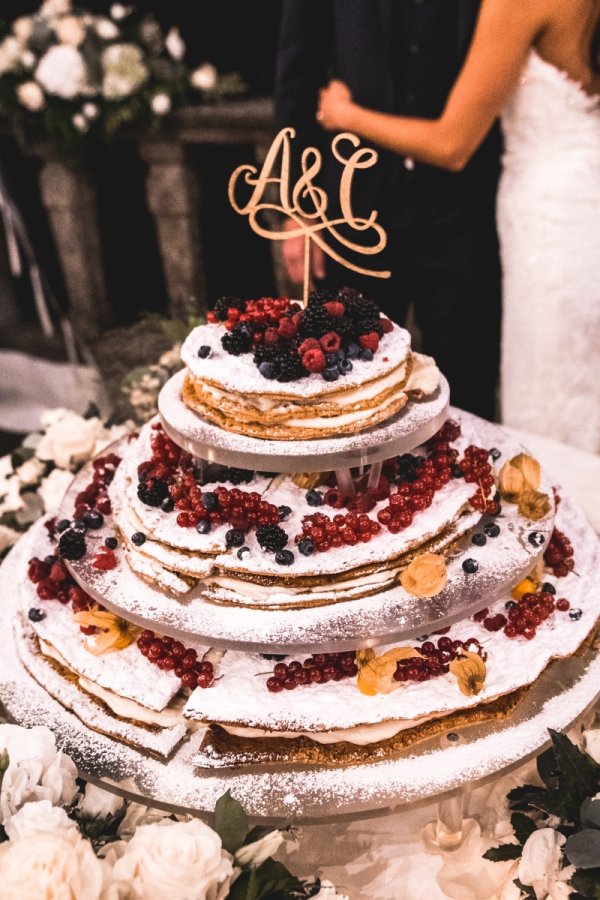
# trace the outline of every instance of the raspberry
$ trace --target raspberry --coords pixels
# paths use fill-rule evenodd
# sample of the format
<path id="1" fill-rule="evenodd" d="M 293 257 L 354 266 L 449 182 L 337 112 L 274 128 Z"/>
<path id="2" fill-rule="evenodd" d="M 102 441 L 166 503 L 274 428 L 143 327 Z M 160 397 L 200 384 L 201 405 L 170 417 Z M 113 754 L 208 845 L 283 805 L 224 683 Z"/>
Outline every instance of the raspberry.
<path id="1" fill-rule="evenodd" d="M 328 332 L 320 338 L 320 346 L 325 353 L 335 353 L 341 348 L 341 337 L 335 332 Z"/>
<path id="2" fill-rule="evenodd" d="M 380 320 L 380 324 L 384 334 L 390 333 L 394 327 L 393 323 L 388 319 L 382 317 Z"/>
<path id="3" fill-rule="evenodd" d="M 310 350 L 315 349 L 320 349 L 320 345 L 319 341 L 315 338 L 307 338 L 298 346 L 298 355 L 301 357 Z"/>
<path id="4" fill-rule="evenodd" d="M 324 304 L 325 309 L 329 315 L 336 318 L 343 316 L 345 311 L 345 307 L 343 303 L 335 301 L 330 301 Z"/>
<path id="5" fill-rule="evenodd" d="M 267 328 L 264 333 L 264 343 L 268 345 L 276 345 L 279 341 L 279 334 L 277 328 Z"/>
<path id="6" fill-rule="evenodd" d="M 371 352 L 376 352 L 379 346 L 379 337 L 376 332 L 369 332 L 371 333 L 360 335 L 359 340 L 360 345 L 363 349 L 367 349 L 373 351 Z"/>
<path id="7" fill-rule="evenodd" d="M 321 349 L 309 349 L 302 357 L 302 365 L 309 372 L 314 373 L 323 371 L 326 365 L 325 356 Z"/>
<path id="8" fill-rule="evenodd" d="M 296 335 L 298 328 L 291 319 L 292 318 L 284 318 L 280 319 L 277 331 L 281 337 L 287 340 L 292 339 Z"/>

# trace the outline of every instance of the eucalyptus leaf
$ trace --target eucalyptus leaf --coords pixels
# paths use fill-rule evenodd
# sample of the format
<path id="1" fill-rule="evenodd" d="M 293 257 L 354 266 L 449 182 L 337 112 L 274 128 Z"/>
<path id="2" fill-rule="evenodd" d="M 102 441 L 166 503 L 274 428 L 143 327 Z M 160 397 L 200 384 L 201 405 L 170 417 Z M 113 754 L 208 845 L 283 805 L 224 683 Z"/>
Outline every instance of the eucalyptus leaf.
<path id="1" fill-rule="evenodd" d="M 248 829 L 248 825 L 246 813 L 240 803 L 232 797 L 229 790 L 216 801 L 214 817 L 214 829 L 220 837 L 225 850 L 233 854 L 243 845 Z"/>
<path id="2" fill-rule="evenodd" d="M 587 869 L 589 870 L 578 869 L 572 877 L 570 881 L 571 885 L 577 892 L 574 898 L 595 898 L 600 900 L 600 869 Z"/>
<path id="3" fill-rule="evenodd" d="M 588 798 L 582 802 L 580 813 L 581 828 L 593 828 L 600 829 L 600 800 L 596 800 L 591 798 Z"/>
<path id="4" fill-rule="evenodd" d="M 576 868 L 587 869 L 596 868 L 600 867 L 600 831 L 592 828 L 586 828 L 569 838 L 565 845 L 565 853 L 571 864 L 575 865 Z"/>

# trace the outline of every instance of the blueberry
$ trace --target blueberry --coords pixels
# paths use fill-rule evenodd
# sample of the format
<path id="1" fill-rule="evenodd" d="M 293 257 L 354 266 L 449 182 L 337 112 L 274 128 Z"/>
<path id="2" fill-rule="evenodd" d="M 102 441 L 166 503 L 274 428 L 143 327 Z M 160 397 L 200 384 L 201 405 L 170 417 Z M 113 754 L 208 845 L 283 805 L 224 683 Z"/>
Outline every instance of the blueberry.
<path id="1" fill-rule="evenodd" d="M 344 375 L 349 373 L 353 368 L 353 363 L 349 360 L 343 360 L 338 362 L 338 369 L 340 374 Z"/>
<path id="2" fill-rule="evenodd" d="M 307 537 L 299 542 L 298 546 L 299 552 L 304 556 L 310 556 L 315 552 L 316 546 L 312 540 Z"/>
<path id="3" fill-rule="evenodd" d="M 134 545 L 139 546 L 143 545 L 146 541 L 146 535 L 141 532 L 136 532 L 131 536 L 131 540 Z"/>
<path id="4" fill-rule="evenodd" d="M 508 612 L 509 611 L 516 608 L 517 607 L 517 603 L 512 600 L 505 603 L 505 608 Z"/>
<path id="5" fill-rule="evenodd" d="M 88 529 L 83 518 L 77 518 L 79 519 L 74 519 L 72 523 L 72 527 L 75 531 L 84 533 Z"/>
<path id="6" fill-rule="evenodd" d="M 334 367 L 337 365 L 338 361 L 337 353 L 326 353 L 325 356 L 325 362 L 328 367 Z"/>
<path id="7" fill-rule="evenodd" d="M 491 513 L 492 516 L 497 517 L 501 514 L 502 510 L 502 507 L 500 503 L 496 500 L 496 508 L 493 513 Z"/>
<path id="8" fill-rule="evenodd" d="M 279 662 L 287 658 L 285 655 L 277 654 L 259 654 L 261 658 L 266 660 Z"/>
<path id="9" fill-rule="evenodd" d="M 582 610 L 578 608 L 574 608 L 569 611 L 569 618 L 573 621 L 577 621 L 581 618 L 583 614 Z"/>
<path id="10" fill-rule="evenodd" d="M 282 505 L 278 507 L 279 521 L 284 522 L 288 520 L 292 513 L 292 509 L 286 505 Z"/>
<path id="11" fill-rule="evenodd" d="M 206 492 L 202 494 L 202 503 L 205 509 L 209 511 L 212 511 L 216 509 L 218 504 L 218 498 L 215 492 Z"/>
<path id="12" fill-rule="evenodd" d="M 173 511 L 174 507 L 174 501 L 171 497 L 167 497 L 162 501 L 161 506 L 161 510 L 167 513 Z"/>
<path id="13" fill-rule="evenodd" d="M 467 574 L 473 574 L 478 571 L 479 567 L 478 562 L 474 559 L 468 557 L 462 564 L 463 571 Z"/>
<path id="14" fill-rule="evenodd" d="M 211 356 L 212 350 L 210 346 L 206 345 L 201 345 L 197 352 L 198 358 L 205 359 Z"/>
<path id="15" fill-rule="evenodd" d="M 498 460 L 501 456 L 502 454 L 500 450 L 494 447 L 489 450 L 489 454 L 492 460 L 494 461 Z"/>
<path id="16" fill-rule="evenodd" d="M 30 608 L 28 612 L 28 617 L 30 621 L 35 622 L 40 622 L 45 618 L 46 614 L 41 610 L 37 608 Z"/>
<path id="17" fill-rule="evenodd" d="M 485 534 L 489 537 L 494 538 L 498 537 L 500 533 L 500 527 L 497 523 L 493 522 L 489 522 L 484 526 L 484 530 Z"/>
<path id="18" fill-rule="evenodd" d="M 309 490 L 306 495 L 306 501 L 309 506 L 316 507 L 323 505 L 323 495 L 320 491 L 316 490 Z"/>
<path id="19" fill-rule="evenodd" d="M 44 562 L 48 564 L 49 565 L 53 565 L 57 560 L 59 558 L 55 555 L 49 555 L 45 557 L 44 558 Z"/>
<path id="20" fill-rule="evenodd" d="M 541 591 L 549 593 L 555 596 L 556 592 L 556 589 L 554 585 L 548 582 L 544 582 L 541 587 Z"/>
<path id="21" fill-rule="evenodd" d="M 535 531 L 528 534 L 528 540 L 531 545 L 535 547 L 540 547 L 544 544 L 545 540 L 545 536 L 539 532 Z"/>
<path id="22" fill-rule="evenodd" d="M 259 364 L 258 369 L 261 375 L 265 378 L 271 380 L 276 377 L 276 370 L 274 365 L 270 362 L 265 360 Z"/>
<path id="23" fill-rule="evenodd" d="M 486 538 L 485 534 L 480 533 L 476 533 L 472 535 L 471 542 L 476 546 L 480 547 L 484 546 L 487 542 L 487 538 Z"/>
<path id="24" fill-rule="evenodd" d="M 325 381 L 332 382 L 339 378 L 339 372 L 337 365 L 334 367 L 330 367 L 323 370 L 322 376 Z"/>
<path id="25" fill-rule="evenodd" d="M 451 469 L 451 473 L 453 478 L 462 478 L 465 476 L 464 475 L 459 465 L 455 464 L 454 464 Z"/>
<path id="26" fill-rule="evenodd" d="M 346 349 L 346 355 L 347 359 L 352 360 L 359 358 L 360 351 L 360 347 L 354 343 L 350 343 Z"/>
<path id="27" fill-rule="evenodd" d="M 367 348 L 360 351 L 360 359 L 363 361 L 372 361 L 374 356 L 373 351 Z"/>
<path id="28" fill-rule="evenodd" d="M 447 740 L 452 743 L 460 741 L 459 740 L 459 735 L 455 732 L 448 732 L 446 736 Z"/>
<path id="29" fill-rule="evenodd" d="M 211 529 L 211 524 L 210 520 L 206 519 L 201 519 L 196 526 L 196 531 L 200 534 L 206 534 L 210 533 Z"/>
<path id="30" fill-rule="evenodd" d="M 283 549 L 278 551 L 275 556 L 275 560 L 279 565 L 288 566 L 293 565 L 295 558 L 294 553 L 288 550 Z"/>
<path id="31" fill-rule="evenodd" d="M 71 522 L 67 519 L 61 519 L 56 525 L 56 532 L 61 533 L 71 526 Z"/>
<path id="32" fill-rule="evenodd" d="M 237 558 L 241 560 L 248 554 L 251 552 L 249 547 L 247 546 L 242 546 L 237 552 Z"/>
<path id="33" fill-rule="evenodd" d="M 245 537 L 244 531 L 234 528 L 227 531 L 225 536 L 226 542 L 226 546 L 229 548 L 241 547 L 244 543 Z"/>
<path id="34" fill-rule="evenodd" d="M 118 546 L 118 542 L 117 538 L 109 536 L 105 539 L 104 543 L 107 548 L 111 550 L 115 550 Z"/>
<path id="35" fill-rule="evenodd" d="M 83 520 L 87 528 L 93 529 L 95 530 L 101 528 L 104 522 L 104 518 L 102 514 L 96 510 L 91 510 L 83 516 Z"/>
<path id="36" fill-rule="evenodd" d="M 336 360 L 338 363 L 346 360 L 347 356 L 347 351 L 342 348 L 337 352 L 336 356 Z"/>

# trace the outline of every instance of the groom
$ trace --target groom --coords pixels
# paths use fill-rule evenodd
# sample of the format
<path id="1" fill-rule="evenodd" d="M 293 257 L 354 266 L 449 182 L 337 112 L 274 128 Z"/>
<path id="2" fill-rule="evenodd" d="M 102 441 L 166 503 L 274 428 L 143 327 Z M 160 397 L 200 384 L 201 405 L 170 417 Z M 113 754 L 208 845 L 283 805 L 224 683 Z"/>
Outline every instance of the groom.
<path id="1" fill-rule="evenodd" d="M 468 166 L 459 173 L 443 171 L 380 151 L 378 165 L 355 176 L 354 211 L 367 215 L 375 208 L 388 234 L 388 247 L 377 259 L 377 267 L 392 269 L 391 280 L 362 277 L 317 254 L 313 259 L 313 275 L 335 288 L 349 283 L 377 301 L 387 314 L 402 325 L 411 302 L 423 336 L 423 352 L 433 355 L 450 383 L 454 404 L 487 418 L 495 419 L 495 395 L 499 362 L 500 324 L 500 275 L 495 219 L 495 197 L 499 170 L 500 142 L 497 130 L 487 139 Z M 289 124 L 297 130 L 296 147 L 320 146 L 324 157 L 323 185 L 334 205 L 339 188 L 339 167 L 328 150 L 331 139 L 315 119 L 318 89 L 334 75 L 347 83 L 356 101 L 370 109 L 430 119 L 439 116 L 468 49 L 480 5 L 479 0 L 284 0 L 276 80 L 276 116 L 278 128 Z M 302 280 L 303 238 L 284 243 L 284 256 L 292 281 Z"/>

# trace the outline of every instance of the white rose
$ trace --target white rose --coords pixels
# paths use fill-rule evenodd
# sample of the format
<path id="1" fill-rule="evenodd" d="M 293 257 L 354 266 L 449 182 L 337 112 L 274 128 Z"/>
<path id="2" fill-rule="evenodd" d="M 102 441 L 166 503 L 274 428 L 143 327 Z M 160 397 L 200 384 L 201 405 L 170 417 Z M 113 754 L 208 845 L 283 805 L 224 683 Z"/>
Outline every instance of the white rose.
<path id="1" fill-rule="evenodd" d="M 85 815 L 91 818 L 98 818 L 103 819 L 118 812 L 122 807 L 124 802 L 123 798 L 110 791 L 106 790 L 91 783 L 87 783 L 84 794 L 80 798 L 78 805 L 79 810 Z"/>
<path id="2" fill-rule="evenodd" d="M 21 58 L 21 62 L 24 68 L 28 70 L 32 70 L 36 63 L 37 59 L 34 53 L 29 50 L 25 50 L 22 54 Z"/>
<path id="3" fill-rule="evenodd" d="M 56 749 L 55 737 L 49 729 L 43 726 L 37 726 L 29 729 L 9 724 L 0 725 L 0 748 L 7 750 L 9 761 L 8 769 L 4 774 L 0 796 L 0 820 L 5 826 L 10 818 L 27 802 L 48 799 L 52 804 L 65 805 L 71 802 L 76 792 L 76 768 L 71 759 Z"/>
<path id="4" fill-rule="evenodd" d="M 338 894 L 333 883 L 326 879 L 320 881 L 320 889 L 318 893 L 313 896 L 313 900 L 351 900 L 347 895 Z"/>
<path id="5" fill-rule="evenodd" d="M 14 21 L 12 27 L 13 33 L 22 44 L 26 44 L 31 36 L 33 28 L 33 18 L 30 16 L 22 16 Z"/>
<path id="6" fill-rule="evenodd" d="M 103 433 L 97 437 L 92 454 L 94 457 L 102 453 L 104 449 L 117 440 L 121 439 L 131 431 L 133 427 L 133 423 L 129 422 L 121 425 L 117 425 L 113 426 L 109 429 L 103 429 Z"/>
<path id="7" fill-rule="evenodd" d="M 0 44 L 0 75 L 13 70 L 19 64 L 22 48 L 20 42 L 15 36 L 8 36 Z"/>
<path id="8" fill-rule="evenodd" d="M 92 121 L 98 117 L 99 113 L 99 108 L 96 103 L 88 102 L 83 105 L 82 110 L 83 115 L 89 120 Z"/>
<path id="9" fill-rule="evenodd" d="M 186 45 L 180 34 L 178 27 L 172 27 L 167 34 L 165 41 L 165 45 L 167 50 L 174 60 L 181 61 L 185 55 L 186 49 Z"/>
<path id="10" fill-rule="evenodd" d="M 85 116 L 81 113 L 77 113 L 72 116 L 72 123 L 75 129 L 81 133 L 87 132 L 89 128 L 89 123 Z"/>
<path id="11" fill-rule="evenodd" d="M 116 21 L 121 21 L 129 15 L 131 8 L 126 7 L 123 5 L 118 3 L 112 5 L 110 9 L 110 14 L 112 18 Z"/>
<path id="12" fill-rule="evenodd" d="M 132 802 L 128 806 L 124 817 L 118 829 L 119 836 L 132 836 L 139 826 L 157 823 L 171 815 L 166 811 Z M 122 787 L 127 787 L 124 783 Z"/>
<path id="13" fill-rule="evenodd" d="M 192 72 L 190 78 L 190 84 L 195 88 L 202 91 L 211 91 L 216 87 L 218 74 L 216 69 L 211 63 L 205 63 Z"/>
<path id="14" fill-rule="evenodd" d="M 122 857 L 113 866 L 113 877 L 117 885 L 129 888 L 131 900 L 170 900 L 175 897 L 184 897 L 188 900 L 221 900 L 226 897 L 234 871 L 230 856 L 222 849 L 221 840 L 215 832 L 196 818 L 188 822 L 172 822 L 167 820 L 154 824 L 140 826 L 129 842 Z"/>
<path id="15" fill-rule="evenodd" d="M 46 429 L 57 422 L 64 418 L 69 412 L 68 408 L 56 407 L 51 409 L 47 409 L 43 411 L 40 417 L 40 424 L 43 429 Z"/>
<path id="16" fill-rule="evenodd" d="M 19 509 L 23 506 L 23 502 L 20 492 L 20 482 L 16 475 L 13 474 L 8 477 L 0 477 L 0 513 L 15 511 Z"/>
<path id="17" fill-rule="evenodd" d="M 235 860 L 240 867 L 249 866 L 257 868 L 268 859 L 274 855 L 284 840 L 283 832 L 275 830 L 270 832 L 260 839 L 252 843 L 242 846 L 235 854 Z"/>
<path id="18" fill-rule="evenodd" d="M 92 456 L 96 442 L 105 436 L 106 432 L 100 420 L 96 417 L 85 419 L 74 412 L 70 411 L 48 428 L 36 450 L 36 454 L 40 459 L 53 461 L 58 467 L 66 469 L 73 462 L 85 462 Z"/>
<path id="19" fill-rule="evenodd" d="M 566 884 L 575 871 L 575 866 L 561 868 L 563 860 L 563 852 L 562 848 L 566 841 L 565 836 L 550 828 L 541 828 L 532 833 L 525 843 L 518 869 L 519 880 L 525 885 L 533 887 L 538 899 L 545 898 L 549 895 L 554 900 L 563 897 L 567 897 L 575 890 Z"/>
<path id="20" fill-rule="evenodd" d="M 81 55 L 75 47 L 64 45 L 55 45 L 50 48 L 41 59 L 36 69 L 35 75 L 36 79 L 47 93 L 62 97 L 64 99 L 72 99 L 88 89 L 85 64 Z"/>
<path id="21" fill-rule="evenodd" d="M 32 485 L 37 483 L 45 469 L 45 467 L 39 459 L 33 457 L 26 461 L 16 470 L 16 474 L 22 485 Z"/>
<path id="22" fill-rule="evenodd" d="M 119 29 L 110 19 L 103 17 L 96 18 L 95 27 L 96 31 L 99 37 L 106 41 L 115 40 L 119 35 Z"/>
<path id="23" fill-rule="evenodd" d="M 89 841 L 83 839 L 76 828 L 62 828 L 56 831 L 37 832 L 19 840 L 7 842 L 0 847 L 0 868 L 2 875 L 1 893 L 3 900 L 21 900 L 39 898 L 46 900 L 63 900 L 68 897 L 74 900 L 100 900 L 111 877 L 107 864 L 96 857 Z"/>
<path id="24" fill-rule="evenodd" d="M 12 529 L 7 526 L 0 524 L 0 555 L 9 548 L 13 546 L 18 541 L 22 534 Z"/>
<path id="25" fill-rule="evenodd" d="M 114 44 L 107 47 L 102 54 L 102 63 L 104 74 L 102 90 L 104 95 L 107 99 L 116 100 L 128 96 L 137 90 L 146 82 L 149 73 L 144 63 L 142 51 L 138 46 L 131 44 Z"/>
<path id="26" fill-rule="evenodd" d="M 73 478 L 73 473 L 67 470 L 59 468 L 55 468 L 50 473 L 42 482 L 38 490 L 38 494 L 41 498 L 44 504 L 45 512 L 49 514 L 56 513 Z"/>
<path id="27" fill-rule="evenodd" d="M 11 817 L 6 826 L 6 831 L 10 840 L 14 841 L 28 837 L 35 832 L 44 831 L 56 831 L 66 828 L 77 828 L 75 822 L 68 817 L 64 809 L 52 805 L 48 799 L 39 801 L 27 803 Z"/>
<path id="28" fill-rule="evenodd" d="M 54 31 L 60 43 L 66 45 L 77 47 L 82 43 L 86 35 L 85 30 L 77 16 L 72 15 L 68 15 L 57 19 L 54 25 Z"/>
<path id="29" fill-rule="evenodd" d="M 162 116 L 167 114 L 171 108 L 171 100 L 169 96 L 163 93 L 153 95 L 151 102 L 152 111 L 157 115 Z"/>

